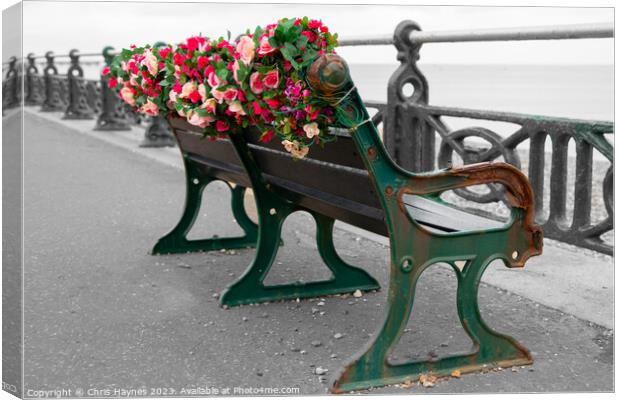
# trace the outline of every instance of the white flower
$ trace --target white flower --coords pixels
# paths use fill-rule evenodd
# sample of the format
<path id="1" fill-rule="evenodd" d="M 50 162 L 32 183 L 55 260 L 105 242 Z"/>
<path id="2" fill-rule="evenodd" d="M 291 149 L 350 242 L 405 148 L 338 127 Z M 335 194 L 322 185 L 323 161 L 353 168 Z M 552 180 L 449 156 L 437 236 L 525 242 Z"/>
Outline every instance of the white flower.
<path id="1" fill-rule="evenodd" d="M 320 135 L 320 131 L 316 122 L 311 122 L 313 123 L 306 124 L 303 128 L 305 132 L 307 137 L 311 139 L 315 136 L 319 136 Z"/>
<path id="2" fill-rule="evenodd" d="M 300 159 L 304 158 L 307 154 L 309 150 L 309 147 L 305 146 L 300 146 L 300 143 L 296 141 L 285 140 L 281 142 L 287 151 L 292 154 L 294 158 Z"/>

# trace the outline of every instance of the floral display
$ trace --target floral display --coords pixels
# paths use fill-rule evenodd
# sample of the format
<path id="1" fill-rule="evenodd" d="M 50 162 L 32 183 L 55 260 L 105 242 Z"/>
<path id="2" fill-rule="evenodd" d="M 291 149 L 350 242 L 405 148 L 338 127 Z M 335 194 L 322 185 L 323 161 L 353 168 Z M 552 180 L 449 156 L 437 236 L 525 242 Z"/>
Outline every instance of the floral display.
<path id="1" fill-rule="evenodd" d="M 256 128 L 262 141 L 280 140 L 284 148 L 296 158 L 303 158 L 314 144 L 322 145 L 334 138 L 327 134 L 329 124 L 333 122 L 335 111 L 333 107 L 309 88 L 305 79 L 306 68 L 321 54 L 333 53 L 337 43 L 337 34 L 332 34 L 322 22 L 305 18 L 281 19 L 278 23 L 256 28 L 253 32 L 248 31 L 232 42 L 223 38 L 213 40 L 205 37 L 191 37 L 179 45 L 154 48 L 148 45 L 143 47 L 132 46 L 123 50 L 102 73 L 108 77 L 109 86 L 118 91 L 120 97 L 139 112 L 152 116 L 174 113 L 185 118 L 191 124 L 202 128 L 205 136 L 216 138 L 251 126 Z"/>

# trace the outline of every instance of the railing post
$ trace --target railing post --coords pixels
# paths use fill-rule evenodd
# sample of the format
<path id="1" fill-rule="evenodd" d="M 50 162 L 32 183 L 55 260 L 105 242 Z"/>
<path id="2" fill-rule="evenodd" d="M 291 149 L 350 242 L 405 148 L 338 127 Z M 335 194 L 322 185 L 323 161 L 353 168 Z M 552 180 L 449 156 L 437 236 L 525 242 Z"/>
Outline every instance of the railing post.
<path id="1" fill-rule="evenodd" d="M 68 87 L 68 105 L 65 112 L 64 119 L 92 119 L 94 116 L 94 112 L 89 104 L 85 81 L 83 75 L 83 70 L 79 63 L 79 51 L 73 48 L 69 53 L 71 65 L 67 73 Z"/>
<path id="2" fill-rule="evenodd" d="M 100 82 L 101 104 L 101 112 L 98 118 L 94 129 L 104 131 L 130 130 L 131 128 L 127 109 L 124 102 L 120 99 L 116 92 L 109 87 L 108 80 L 105 76 L 101 75 Z M 102 52 L 106 66 L 110 66 L 113 58 L 114 57 L 112 53 L 113 47 L 107 45 Z"/>
<path id="3" fill-rule="evenodd" d="M 163 115 L 159 115 L 154 117 L 150 117 L 149 125 L 146 127 L 144 139 L 139 146 L 142 147 L 173 147 L 176 143 L 172 134 L 171 129 L 167 120 Z"/>
<path id="4" fill-rule="evenodd" d="M 435 138 L 433 130 L 415 105 L 420 104 L 428 104 L 429 90 L 427 80 L 417 66 L 421 44 L 413 45 L 409 39 L 410 32 L 421 30 L 418 24 L 408 20 L 400 23 L 397 27 L 394 34 L 394 43 L 398 51 L 397 59 L 402 63 L 389 79 L 388 86 L 388 98 L 386 110 L 384 139 L 387 150 L 396 163 L 405 169 L 415 172 L 429 171 L 435 168 Z M 406 93 L 408 89 L 413 93 Z"/>
<path id="5" fill-rule="evenodd" d="M 42 83 L 41 78 L 38 74 L 39 72 L 36 66 L 35 61 L 35 57 L 33 53 L 29 53 L 27 56 L 28 64 L 25 75 L 26 76 L 25 87 L 26 96 L 25 99 L 25 105 L 40 105 L 43 103 L 42 90 Z"/>
<path id="6" fill-rule="evenodd" d="M 45 112 L 60 111 L 64 111 L 66 107 L 63 91 L 60 80 L 59 80 L 57 67 L 54 64 L 54 53 L 50 51 L 45 53 L 46 65 L 44 69 L 45 96 L 41 111 Z"/>
<path id="7" fill-rule="evenodd" d="M 145 135 L 140 147 L 172 147 L 176 145 L 176 142 L 172 133 L 168 122 L 165 116 L 159 115 L 154 117 L 150 117 L 150 122 L 145 131 Z M 153 47 L 158 48 L 165 46 L 166 44 L 162 42 L 156 42 Z"/>
<path id="8" fill-rule="evenodd" d="M 18 106 L 19 104 L 19 84 L 18 77 L 19 73 L 17 67 L 17 58 L 13 56 L 9 60 L 9 68 L 6 74 L 2 89 L 3 93 L 3 101 L 2 108 L 6 109 Z"/>

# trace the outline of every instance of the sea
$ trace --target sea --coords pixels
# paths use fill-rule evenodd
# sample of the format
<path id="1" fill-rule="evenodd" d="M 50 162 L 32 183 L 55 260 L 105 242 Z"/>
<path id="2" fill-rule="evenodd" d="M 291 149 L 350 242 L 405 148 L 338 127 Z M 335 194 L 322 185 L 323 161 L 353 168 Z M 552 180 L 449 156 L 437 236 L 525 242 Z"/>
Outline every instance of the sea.
<path id="1" fill-rule="evenodd" d="M 614 65 L 522 65 L 428 64 L 420 63 L 419 67 L 429 83 L 429 103 L 435 105 L 533 114 L 582 119 L 605 120 L 613 120 L 614 100 Z M 398 64 L 355 63 L 350 65 L 351 75 L 364 100 L 387 101 L 387 85 L 390 77 L 397 68 Z M 83 66 L 85 78 L 96 79 L 101 68 L 100 64 L 88 63 Z M 61 74 L 69 67 L 64 63 L 59 63 L 58 68 Z"/>

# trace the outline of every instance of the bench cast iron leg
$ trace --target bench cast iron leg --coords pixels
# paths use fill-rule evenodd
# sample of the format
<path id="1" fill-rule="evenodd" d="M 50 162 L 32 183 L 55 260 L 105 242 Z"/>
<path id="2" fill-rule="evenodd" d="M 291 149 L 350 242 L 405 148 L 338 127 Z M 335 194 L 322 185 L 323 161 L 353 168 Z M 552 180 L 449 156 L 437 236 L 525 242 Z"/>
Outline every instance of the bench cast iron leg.
<path id="1" fill-rule="evenodd" d="M 295 210 L 282 205 L 271 209 L 277 210 L 276 214 L 266 216 L 261 220 L 257 250 L 255 258 L 242 277 L 225 291 L 220 298 L 222 305 L 233 306 L 270 301 L 301 298 L 316 297 L 326 295 L 352 292 L 358 289 L 365 291 L 379 289 L 380 287 L 376 280 L 365 271 L 345 263 L 337 254 L 333 242 L 333 230 L 334 220 L 316 213 L 311 213 L 317 224 L 317 245 L 321 257 L 332 273 L 332 278 L 323 281 L 265 286 L 263 282 L 276 258 L 282 226 L 286 217 Z"/>
<path id="2" fill-rule="evenodd" d="M 232 190 L 231 206 L 233 214 L 238 224 L 245 232 L 244 236 L 223 238 L 213 238 L 198 240 L 188 240 L 187 235 L 194 224 L 200 210 L 202 195 L 204 188 L 215 179 L 202 175 L 190 164 L 186 161 L 186 193 L 185 208 L 179 221 L 173 230 L 159 240 L 152 250 L 152 254 L 165 254 L 233 249 L 255 247 L 258 236 L 258 227 L 247 215 L 243 203 L 245 188 L 240 186 L 235 186 Z"/>
<path id="3" fill-rule="evenodd" d="M 289 299 L 303 298 L 350 292 L 357 289 L 364 290 L 379 289 L 378 282 L 364 271 L 348 265 L 337 256 L 333 243 L 333 219 L 321 216 L 309 211 L 314 216 L 317 226 L 317 242 L 320 254 L 335 276 L 326 281 L 265 286 L 263 282 L 274 262 L 280 242 L 281 229 L 286 218 L 295 211 L 308 211 L 295 205 L 276 194 L 265 180 L 258 165 L 243 136 L 239 134 L 231 134 L 230 139 L 251 180 L 256 203 L 259 223 L 257 250 L 255 258 L 241 278 L 224 291 L 220 299 L 222 305 L 231 306 Z"/>
<path id="4" fill-rule="evenodd" d="M 497 333 L 487 326 L 481 317 L 478 305 L 478 288 L 481 276 L 488 265 L 498 255 L 490 256 L 481 255 L 468 261 L 462 271 L 454 264 L 455 256 L 451 259 L 436 259 L 428 263 L 414 265 L 410 273 L 405 272 L 399 267 L 392 266 L 388 302 L 388 314 L 383 326 L 368 348 L 350 362 L 331 387 L 335 393 L 400 383 L 409 380 L 416 381 L 421 374 L 431 374 L 435 376 L 448 376 L 455 370 L 464 373 L 499 367 L 506 367 L 533 363 L 528 351 L 513 338 Z M 388 359 L 390 352 L 398 342 L 409 320 L 415 295 L 415 287 L 420 275 L 426 267 L 443 260 L 453 267 L 458 277 L 457 302 L 458 314 L 463 327 L 474 343 L 472 352 L 464 354 L 457 354 L 434 360 L 418 360 L 402 364 L 389 364 Z"/>

